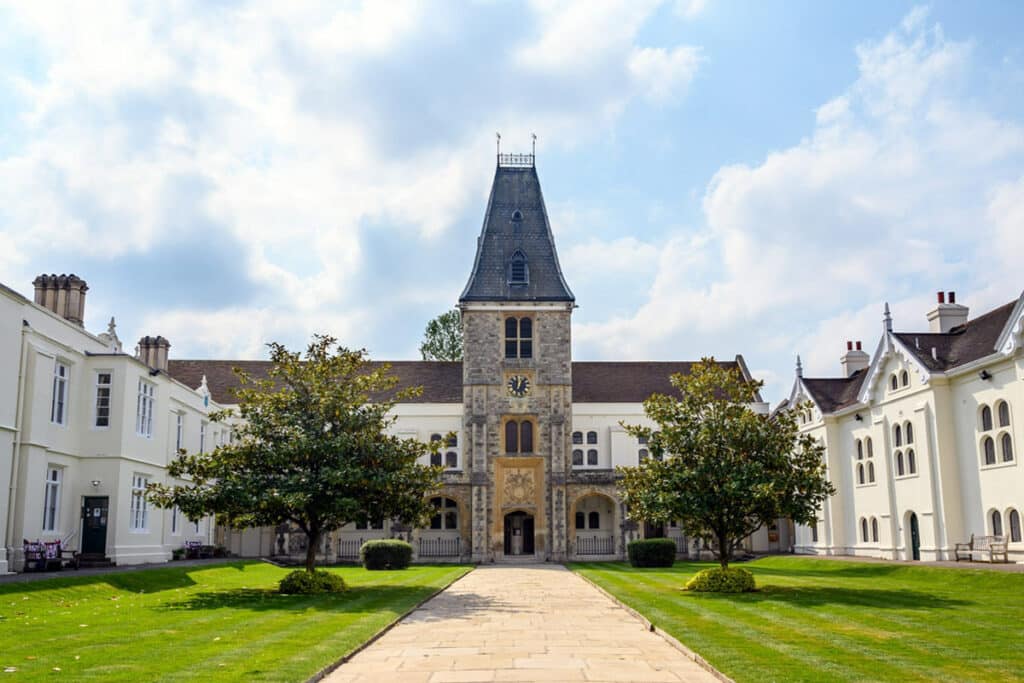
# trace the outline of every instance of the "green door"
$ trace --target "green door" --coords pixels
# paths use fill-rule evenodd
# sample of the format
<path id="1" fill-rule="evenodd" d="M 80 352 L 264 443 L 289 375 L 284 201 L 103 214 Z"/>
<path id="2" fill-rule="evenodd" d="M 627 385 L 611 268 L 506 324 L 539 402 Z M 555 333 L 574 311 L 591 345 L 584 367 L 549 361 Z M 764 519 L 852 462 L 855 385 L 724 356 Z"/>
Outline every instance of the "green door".
<path id="1" fill-rule="evenodd" d="M 105 555 L 107 531 L 109 497 L 85 497 L 83 505 L 83 526 L 81 552 L 85 554 L 92 554 Z"/>
<path id="2" fill-rule="evenodd" d="M 920 544 L 918 518 L 917 518 L 916 513 L 911 513 L 910 520 L 911 541 L 912 547 L 912 558 L 916 561 L 920 560 Z"/>

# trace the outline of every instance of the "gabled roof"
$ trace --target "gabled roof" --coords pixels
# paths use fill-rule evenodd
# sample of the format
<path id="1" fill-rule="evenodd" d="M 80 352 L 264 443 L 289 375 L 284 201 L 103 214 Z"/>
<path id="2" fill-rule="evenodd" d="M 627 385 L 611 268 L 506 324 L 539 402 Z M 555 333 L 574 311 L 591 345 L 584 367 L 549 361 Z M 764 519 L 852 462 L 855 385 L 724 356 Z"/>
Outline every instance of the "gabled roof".
<path id="1" fill-rule="evenodd" d="M 669 381 L 670 374 L 689 373 L 693 362 L 642 362 L 576 362 L 572 364 L 573 388 L 573 401 L 578 402 L 611 403 L 640 403 L 654 393 L 676 394 L 676 390 Z M 422 385 L 423 393 L 408 403 L 463 403 L 462 362 L 420 361 L 394 361 L 388 363 L 391 367 L 391 373 L 398 378 L 398 389 Z M 270 361 L 170 360 L 168 374 L 189 387 L 198 387 L 205 375 L 213 399 L 220 404 L 233 404 L 237 402 L 231 390 L 240 385 L 232 369 L 238 367 L 255 378 L 266 378 L 271 365 Z M 739 356 L 736 361 L 720 362 L 723 367 L 743 369 Z M 384 362 L 372 362 L 370 367 L 379 367 Z"/>
<path id="2" fill-rule="evenodd" d="M 536 169 L 532 163 L 528 166 L 497 165 L 473 267 L 469 280 L 459 299 L 460 303 L 516 301 L 573 302 L 574 298 L 561 272 Z M 528 275 L 528 284 L 510 284 L 509 264 L 511 257 L 518 250 L 525 256 Z"/>
<path id="3" fill-rule="evenodd" d="M 1008 303 L 952 329 L 947 333 L 928 333 L 902 332 L 894 334 L 907 350 L 923 365 L 930 371 L 946 371 L 990 355 L 996 351 L 998 341 L 1018 300 L 1016 299 Z M 934 357 L 931 351 L 935 348 Z"/>
<path id="4" fill-rule="evenodd" d="M 849 378 L 801 378 L 802 385 L 824 415 L 833 413 L 858 402 L 858 393 L 867 373 L 864 369 L 854 372 Z"/>

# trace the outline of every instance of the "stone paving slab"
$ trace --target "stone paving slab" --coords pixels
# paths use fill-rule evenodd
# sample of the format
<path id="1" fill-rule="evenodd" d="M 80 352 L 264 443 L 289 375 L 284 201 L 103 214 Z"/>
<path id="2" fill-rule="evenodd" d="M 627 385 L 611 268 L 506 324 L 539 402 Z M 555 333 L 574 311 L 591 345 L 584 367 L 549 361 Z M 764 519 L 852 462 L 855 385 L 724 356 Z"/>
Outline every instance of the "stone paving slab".
<path id="1" fill-rule="evenodd" d="M 354 683 L 388 681 L 437 683 L 471 681 L 535 681 L 718 682 L 717 678 L 680 652 L 595 588 L 560 565 L 486 566 L 477 568 L 406 617 L 383 636 L 326 677 L 330 683 Z"/>

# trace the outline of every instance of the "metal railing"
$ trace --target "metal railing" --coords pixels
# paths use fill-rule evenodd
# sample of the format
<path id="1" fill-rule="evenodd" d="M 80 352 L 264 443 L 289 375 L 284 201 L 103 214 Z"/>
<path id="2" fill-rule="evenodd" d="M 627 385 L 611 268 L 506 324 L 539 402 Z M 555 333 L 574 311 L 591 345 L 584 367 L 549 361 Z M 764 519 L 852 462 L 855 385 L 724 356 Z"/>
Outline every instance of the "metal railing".
<path id="1" fill-rule="evenodd" d="M 499 166 L 526 167 L 533 167 L 535 164 L 535 154 L 504 154 L 498 153 L 498 162 Z"/>
<path id="2" fill-rule="evenodd" d="M 338 542 L 338 547 L 337 558 L 343 560 L 358 560 L 360 557 L 360 549 L 365 540 L 361 538 L 359 539 L 340 539 Z"/>
<path id="3" fill-rule="evenodd" d="M 687 539 L 683 536 L 670 536 L 668 537 L 675 541 L 677 555 L 678 554 L 688 554 Z"/>
<path id="4" fill-rule="evenodd" d="M 610 555 L 615 554 L 615 542 L 613 536 L 607 536 L 579 537 L 576 538 L 576 555 Z"/>
<path id="5" fill-rule="evenodd" d="M 460 556 L 460 537 L 446 538 L 442 538 L 431 539 L 420 538 L 418 541 L 418 557 L 456 557 Z"/>

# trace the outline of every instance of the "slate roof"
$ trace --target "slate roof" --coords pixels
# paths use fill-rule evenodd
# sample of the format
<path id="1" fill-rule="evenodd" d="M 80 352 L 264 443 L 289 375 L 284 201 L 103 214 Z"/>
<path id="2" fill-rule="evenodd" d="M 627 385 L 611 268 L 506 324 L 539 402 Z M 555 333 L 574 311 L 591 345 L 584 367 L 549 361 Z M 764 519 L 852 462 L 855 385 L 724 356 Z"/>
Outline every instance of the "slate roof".
<path id="1" fill-rule="evenodd" d="M 573 362 L 573 402 L 616 403 L 640 403 L 653 393 L 676 393 L 669 381 L 669 375 L 676 373 L 688 373 L 693 363 L 689 362 Z M 422 386 L 424 392 L 407 403 L 462 403 L 462 363 L 433 361 L 392 361 L 391 372 L 400 379 L 397 387 Z M 198 387 L 204 374 L 213 399 L 222 404 L 234 404 L 236 400 L 230 391 L 239 385 L 232 368 L 238 367 L 257 378 L 265 378 L 271 364 L 267 361 L 169 360 L 168 375 L 190 387 Z M 724 367 L 739 367 L 738 361 L 720 362 Z M 379 366 L 383 362 L 373 362 L 372 366 Z"/>
<path id="2" fill-rule="evenodd" d="M 506 301 L 532 301 L 571 302 L 575 300 L 561 271 L 535 166 L 503 166 L 499 164 L 496 169 L 472 271 L 467 284 L 460 297 L 459 302 Z M 508 263 L 518 249 L 526 256 L 528 271 L 528 285 L 509 285 Z M 514 220 L 517 211 L 522 220 Z"/>
<path id="3" fill-rule="evenodd" d="M 867 370 L 863 369 L 855 372 L 847 378 L 803 378 L 802 383 L 824 414 L 831 413 L 856 403 L 860 388 L 867 374 Z"/>
<path id="4" fill-rule="evenodd" d="M 1008 303 L 952 329 L 947 333 L 915 333 L 902 332 L 894 334 L 920 362 L 931 371 L 945 371 L 966 364 L 993 353 L 996 349 L 997 342 L 1017 302 L 1016 299 Z M 933 346 L 935 350 L 935 357 L 931 356 Z"/>

